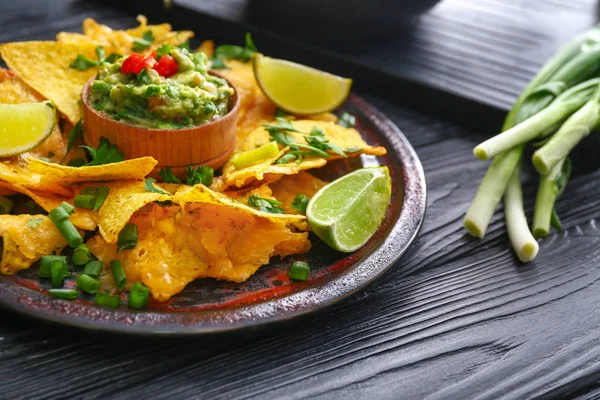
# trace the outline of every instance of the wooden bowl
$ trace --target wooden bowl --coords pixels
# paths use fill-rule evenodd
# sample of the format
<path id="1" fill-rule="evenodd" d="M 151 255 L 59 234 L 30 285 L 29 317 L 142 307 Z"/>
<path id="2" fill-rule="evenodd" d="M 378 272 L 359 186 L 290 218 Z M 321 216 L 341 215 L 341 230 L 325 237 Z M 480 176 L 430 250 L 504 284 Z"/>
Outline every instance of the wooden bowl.
<path id="1" fill-rule="evenodd" d="M 159 162 L 150 175 L 156 177 L 161 168 L 170 167 L 175 175 L 180 179 L 185 179 L 187 166 L 208 166 L 214 169 L 221 168 L 231 156 L 234 150 L 236 139 L 236 124 L 239 107 L 239 96 L 234 86 L 228 81 L 229 86 L 234 88 L 234 93 L 229 99 L 229 112 L 224 116 L 206 124 L 180 129 L 157 129 L 143 128 L 115 120 L 95 110 L 89 103 L 89 96 L 90 86 L 95 77 L 89 80 L 84 87 L 82 93 L 84 133 L 84 141 L 89 146 L 98 147 L 100 137 L 104 137 L 117 146 L 119 150 L 123 152 L 126 159 L 151 156 Z"/>

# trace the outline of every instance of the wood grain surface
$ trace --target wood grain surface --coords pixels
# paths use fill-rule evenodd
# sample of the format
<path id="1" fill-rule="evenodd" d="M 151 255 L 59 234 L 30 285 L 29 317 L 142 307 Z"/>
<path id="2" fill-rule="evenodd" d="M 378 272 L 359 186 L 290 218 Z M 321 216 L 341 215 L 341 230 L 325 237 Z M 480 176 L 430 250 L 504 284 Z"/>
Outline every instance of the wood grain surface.
<path id="1" fill-rule="evenodd" d="M 600 223 L 595 222 L 600 213 L 600 161 L 597 150 L 600 140 L 592 136 L 576 151 L 573 177 L 557 206 L 566 230 L 541 241 L 541 255 L 530 266 L 518 263 L 510 250 L 500 211 L 495 217 L 484 240 L 470 239 L 463 231 L 460 223 L 486 166 L 472 156 L 471 147 L 492 132 L 464 128 L 439 117 L 370 95 L 366 98 L 392 119 L 411 141 L 423 162 L 428 182 L 428 212 L 421 232 L 414 246 L 387 275 L 361 293 L 324 312 L 264 330 L 217 336 L 181 339 L 153 339 L 98 335 L 40 323 L 0 310 L 0 399 L 42 399 L 143 398 L 269 399 L 273 398 L 360 399 L 449 399 L 600 398 Z M 89 1 L 0 1 L 0 41 L 52 38 L 59 30 L 78 30 L 83 17 L 92 16 L 116 28 L 132 24 L 132 17 Z M 505 51 L 505 65 L 518 65 L 519 52 L 496 40 L 514 28 L 501 18 L 509 7 L 554 7 L 556 15 L 585 13 L 591 1 L 486 1 L 481 13 L 505 28 L 482 42 Z M 498 99 L 508 100 L 537 68 L 533 63 L 506 76 L 492 69 L 480 73 L 497 83 L 486 91 L 497 93 Z M 461 25 L 466 0 L 450 0 L 424 18 L 443 35 Z M 533 172 L 525 184 L 526 206 L 530 212 L 536 184 Z M 556 44 L 552 41 L 539 52 L 551 54 Z M 467 92 L 479 85 L 474 81 L 464 87 Z M 492 6 L 498 8 L 496 20 Z"/>

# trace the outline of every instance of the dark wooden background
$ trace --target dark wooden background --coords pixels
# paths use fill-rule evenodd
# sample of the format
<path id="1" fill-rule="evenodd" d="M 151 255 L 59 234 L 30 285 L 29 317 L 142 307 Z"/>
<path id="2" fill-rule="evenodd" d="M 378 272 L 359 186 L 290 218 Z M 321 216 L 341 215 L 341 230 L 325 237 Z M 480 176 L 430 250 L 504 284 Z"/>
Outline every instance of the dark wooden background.
<path id="1" fill-rule="evenodd" d="M 574 176 L 557 207 L 567 230 L 541 241 L 541 254 L 532 265 L 520 265 L 511 253 L 500 213 L 496 215 L 485 240 L 473 240 L 464 234 L 460 222 L 486 167 L 471 156 L 471 147 L 491 133 L 488 121 L 476 112 L 467 124 L 447 115 L 455 106 L 432 99 L 433 107 L 410 106 L 410 99 L 377 95 L 378 88 L 359 86 L 366 98 L 394 120 L 412 142 L 424 164 L 429 192 L 427 216 L 419 237 L 409 252 L 383 277 L 365 291 L 321 313 L 267 329 L 210 337 L 158 339 L 100 335 L 45 324 L 0 310 L 0 398 L 204 398 L 208 399 L 253 398 L 341 398 L 352 399 L 447 398 L 451 399 L 600 398 L 600 230 L 595 220 L 600 214 L 599 139 L 591 138 L 576 152 Z M 366 67 L 380 66 L 389 70 L 390 79 L 408 77 L 483 102 L 491 118 L 500 114 L 489 106 L 507 107 L 535 70 L 570 36 L 597 21 L 595 0 L 445 0 L 394 46 L 363 56 Z M 115 28 L 135 24 L 129 14 L 91 1 L 0 1 L 0 41 L 50 39 L 60 30 L 79 31 L 82 18 L 91 16 Z M 537 187 L 533 175 L 524 186 L 529 210 Z M 219 2 L 221 17 L 238 19 L 231 2 Z M 334 65 L 354 71 L 353 56 Z M 225 37 L 224 32 L 211 32 L 214 38 Z M 185 26 L 200 33 L 203 26 Z"/>

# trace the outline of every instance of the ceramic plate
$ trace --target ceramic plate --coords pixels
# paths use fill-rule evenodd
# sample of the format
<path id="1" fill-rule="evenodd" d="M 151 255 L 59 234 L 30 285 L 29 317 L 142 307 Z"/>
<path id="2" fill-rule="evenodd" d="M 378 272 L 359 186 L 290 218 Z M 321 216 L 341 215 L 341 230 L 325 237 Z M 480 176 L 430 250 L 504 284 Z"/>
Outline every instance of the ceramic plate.
<path id="1" fill-rule="evenodd" d="M 333 168 L 328 168 L 328 180 L 362 166 L 385 165 L 389 167 L 393 185 L 392 199 L 385 221 L 376 233 L 363 248 L 353 254 L 343 254 L 332 250 L 315 237 L 311 237 L 313 248 L 306 258 L 311 267 L 311 277 L 305 282 L 291 282 L 286 273 L 294 258 L 275 259 L 268 265 L 261 268 L 247 281 L 241 284 L 205 279 L 196 280 L 166 303 L 151 303 L 148 310 L 140 311 L 129 310 L 124 304 L 119 310 L 99 308 L 93 304 L 93 297 L 81 297 L 74 301 L 54 299 L 46 293 L 50 286 L 38 280 L 38 270 L 35 266 L 16 275 L 0 277 L 0 305 L 37 318 L 89 329 L 144 334 L 200 334 L 232 330 L 284 320 L 321 309 L 365 287 L 392 266 L 401 268 L 401 263 L 397 262 L 415 238 L 423 220 L 426 204 L 426 187 L 423 169 L 415 152 L 401 131 L 388 119 L 359 97 L 351 95 L 342 108 L 356 116 L 358 129 L 369 144 L 383 146 L 389 151 L 386 156 L 355 159 L 352 164 L 346 161 L 336 162 Z"/>

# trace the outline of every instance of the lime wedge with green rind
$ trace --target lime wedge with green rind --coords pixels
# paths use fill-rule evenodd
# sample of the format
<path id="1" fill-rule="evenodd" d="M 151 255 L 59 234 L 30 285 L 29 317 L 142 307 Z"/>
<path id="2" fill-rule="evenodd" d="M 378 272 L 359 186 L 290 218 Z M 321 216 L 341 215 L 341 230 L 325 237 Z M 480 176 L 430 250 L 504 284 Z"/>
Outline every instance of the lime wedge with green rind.
<path id="1" fill-rule="evenodd" d="M 0 157 L 5 157 L 20 154 L 32 150 L 44 142 L 51 134 L 56 123 L 56 109 L 52 101 L 46 101 L 35 103 L 5 104 L 0 104 Z"/>
<path id="2" fill-rule="evenodd" d="M 381 224 L 384 218 L 391 199 L 391 181 L 388 168 L 384 167 L 363 168 L 341 177 L 322 188 L 313 196 L 308 205 L 306 215 L 313 232 L 321 239 L 331 247 L 342 252 L 352 252 L 363 246 L 375 233 Z"/>
<path id="3" fill-rule="evenodd" d="M 303 65 L 284 60 L 271 58 L 258 54 L 253 59 L 254 73 L 257 81 L 264 94 L 280 108 L 285 111 L 298 115 L 306 115 L 322 113 L 331 111 L 340 106 L 349 95 L 352 83 L 351 79 L 341 77 Z"/>

